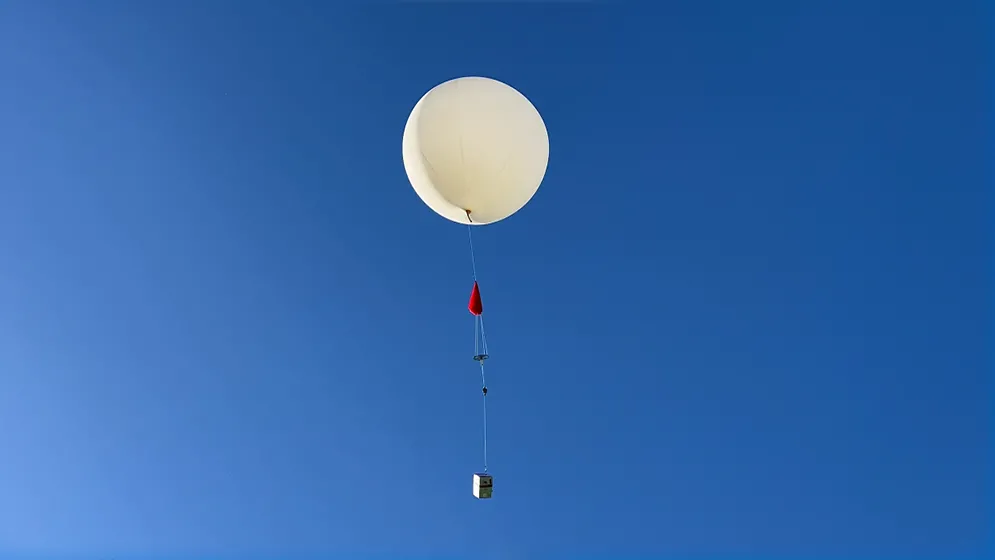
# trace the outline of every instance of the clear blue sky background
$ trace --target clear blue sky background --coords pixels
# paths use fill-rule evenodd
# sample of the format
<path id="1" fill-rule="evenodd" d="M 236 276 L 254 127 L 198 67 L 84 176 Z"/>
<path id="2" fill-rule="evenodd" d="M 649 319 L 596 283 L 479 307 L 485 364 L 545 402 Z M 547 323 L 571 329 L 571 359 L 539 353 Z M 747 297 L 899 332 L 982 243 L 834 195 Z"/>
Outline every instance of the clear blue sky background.
<path id="1" fill-rule="evenodd" d="M 7 2 L 0 15 L 0 555 L 159 557 L 531 557 L 887 555 L 981 556 L 987 541 L 991 342 L 990 213 L 990 15 L 970 2 L 674 2 L 641 8 L 605 5 L 383 5 L 364 7 L 266 2 L 71 2 Z M 497 482 L 493 501 L 473 500 L 470 475 L 480 467 L 480 394 L 466 304 L 471 282 L 465 230 L 428 211 L 409 187 L 400 160 L 401 131 L 411 107 L 425 91 L 447 78 L 477 74 L 505 80 L 533 99 L 550 129 L 551 160 L 543 187 L 524 211 L 475 235 L 491 350 L 491 467 Z"/>

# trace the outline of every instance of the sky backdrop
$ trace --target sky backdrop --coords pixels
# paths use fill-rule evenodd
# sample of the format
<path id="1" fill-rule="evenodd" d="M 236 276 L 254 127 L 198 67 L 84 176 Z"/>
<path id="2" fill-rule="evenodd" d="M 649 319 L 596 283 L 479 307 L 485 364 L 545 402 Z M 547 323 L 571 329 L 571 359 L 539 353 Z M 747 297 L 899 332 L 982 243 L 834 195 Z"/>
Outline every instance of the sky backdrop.
<path id="1" fill-rule="evenodd" d="M 646 4 L 424 3 L 353 5 L 324 2 L 38 0 L 3 2 L 0 12 L 0 556 L 15 558 L 346 558 L 981 557 L 990 547 L 991 397 L 991 13 L 974 2 L 687 1 Z M 472 280 L 465 229 L 432 213 L 411 190 L 401 164 L 401 132 L 412 105 L 435 84 L 462 75 L 486 75 L 507 82 L 532 99 L 548 125 L 551 149 L 548 172 L 536 197 L 518 215 L 474 232 L 489 341 L 490 467 L 496 478 L 493 500 L 474 501 L 470 476 L 481 467 L 480 392 L 466 303 Z"/>

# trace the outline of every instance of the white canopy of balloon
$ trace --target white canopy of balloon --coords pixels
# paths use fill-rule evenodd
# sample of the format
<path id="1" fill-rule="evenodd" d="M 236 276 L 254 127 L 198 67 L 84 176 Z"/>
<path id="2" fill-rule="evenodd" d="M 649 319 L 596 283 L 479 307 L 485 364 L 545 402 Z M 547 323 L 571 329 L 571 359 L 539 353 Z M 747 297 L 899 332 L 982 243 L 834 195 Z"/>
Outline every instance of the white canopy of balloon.
<path id="1" fill-rule="evenodd" d="M 549 157 L 548 134 L 543 120 L 534 105 L 516 89 L 497 80 L 483 77 L 463 77 L 447 81 L 431 89 L 414 105 L 403 132 L 402 153 L 406 174 L 417 195 L 431 209 L 444 218 L 468 227 L 473 284 L 468 309 L 474 318 L 475 346 L 473 359 L 479 363 L 483 398 L 483 470 L 473 475 L 473 495 L 480 500 L 492 497 L 493 480 L 487 465 L 487 389 L 484 364 L 488 357 L 483 318 L 483 308 L 476 272 L 471 228 L 495 223 L 512 215 L 525 206 L 536 193 L 545 174 Z"/>

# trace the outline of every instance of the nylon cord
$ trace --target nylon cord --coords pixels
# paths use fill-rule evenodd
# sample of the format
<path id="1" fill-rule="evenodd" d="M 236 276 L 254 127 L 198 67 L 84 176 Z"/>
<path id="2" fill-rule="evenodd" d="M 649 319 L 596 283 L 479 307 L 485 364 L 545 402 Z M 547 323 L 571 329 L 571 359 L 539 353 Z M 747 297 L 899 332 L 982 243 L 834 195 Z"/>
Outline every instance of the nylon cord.
<path id="1" fill-rule="evenodd" d="M 487 348 L 486 339 L 484 331 L 483 319 L 481 315 L 475 315 L 474 336 L 475 336 L 474 349 L 474 356 L 479 359 L 480 366 L 482 387 L 483 423 L 483 471 L 488 473 L 487 444 L 487 418 L 486 395 L 486 383 L 484 363 L 484 358 L 487 354 Z M 468 238 L 470 251 L 473 281 L 477 283 L 477 275 L 474 250 L 472 236 L 472 225 L 468 223 Z M 472 222 L 469 211 L 467 211 L 467 215 L 468 221 Z"/>
<path id="2" fill-rule="evenodd" d="M 484 327 L 483 317 L 478 315 L 480 337 L 481 341 L 481 350 L 484 355 L 488 354 L 488 349 Z"/>
<path id="3" fill-rule="evenodd" d="M 482 401 L 483 399 L 483 471 L 488 473 L 487 446 L 487 418 L 486 395 L 484 395 Z M 486 386 L 483 360 L 480 364 L 482 383 L 485 388 Z"/>
<path id="4" fill-rule="evenodd" d="M 484 472 L 488 472 L 487 449 L 487 418 L 486 393 L 483 393 L 483 460 Z M 481 343 L 481 347 L 477 351 L 477 355 L 487 355 L 487 347 L 482 316 L 476 316 L 476 322 L 475 331 L 479 330 Z M 480 368 L 482 388 L 486 390 L 486 383 L 484 359 L 480 359 Z"/>
<path id="5" fill-rule="evenodd" d="M 473 279 L 476 283 L 477 277 L 475 262 L 475 258 L 472 237 L 472 227 L 474 226 L 468 224 L 468 235 L 470 251 L 472 269 Z M 467 212 L 468 220 L 469 218 L 469 212 Z"/>

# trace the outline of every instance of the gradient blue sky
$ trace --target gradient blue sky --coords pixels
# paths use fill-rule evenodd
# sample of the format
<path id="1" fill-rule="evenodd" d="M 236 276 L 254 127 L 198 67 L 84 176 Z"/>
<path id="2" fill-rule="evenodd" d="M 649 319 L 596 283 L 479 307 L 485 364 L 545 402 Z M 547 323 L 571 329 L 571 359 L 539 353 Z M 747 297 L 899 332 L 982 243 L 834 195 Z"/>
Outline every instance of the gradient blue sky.
<path id="1" fill-rule="evenodd" d="M 262 556 L 531 558 L 649 556 L 980 556 L 989 542 L 991 259 L 989 14 L 970 2 L 669 2 L 657 6 L 389 4 L 361 7 L 324 3 L 9 1 L 0 6 L 0 548 L 0 555 L 241 558 Z M 429 212 L 407 184 L 400 158 L 401 129 L 414 102 L 437 82 L 469 73 L 502 79 L 529 95 L 547 121 L 551 161 L 541 191 L 521 213 L 475 233 L 491 350 L 490 448 L 496 498 L 480 503 L 470 496 L 471 474 L 480 467 L 480 401 L 466 301 L 471 283 L 465 230 Z"/>

